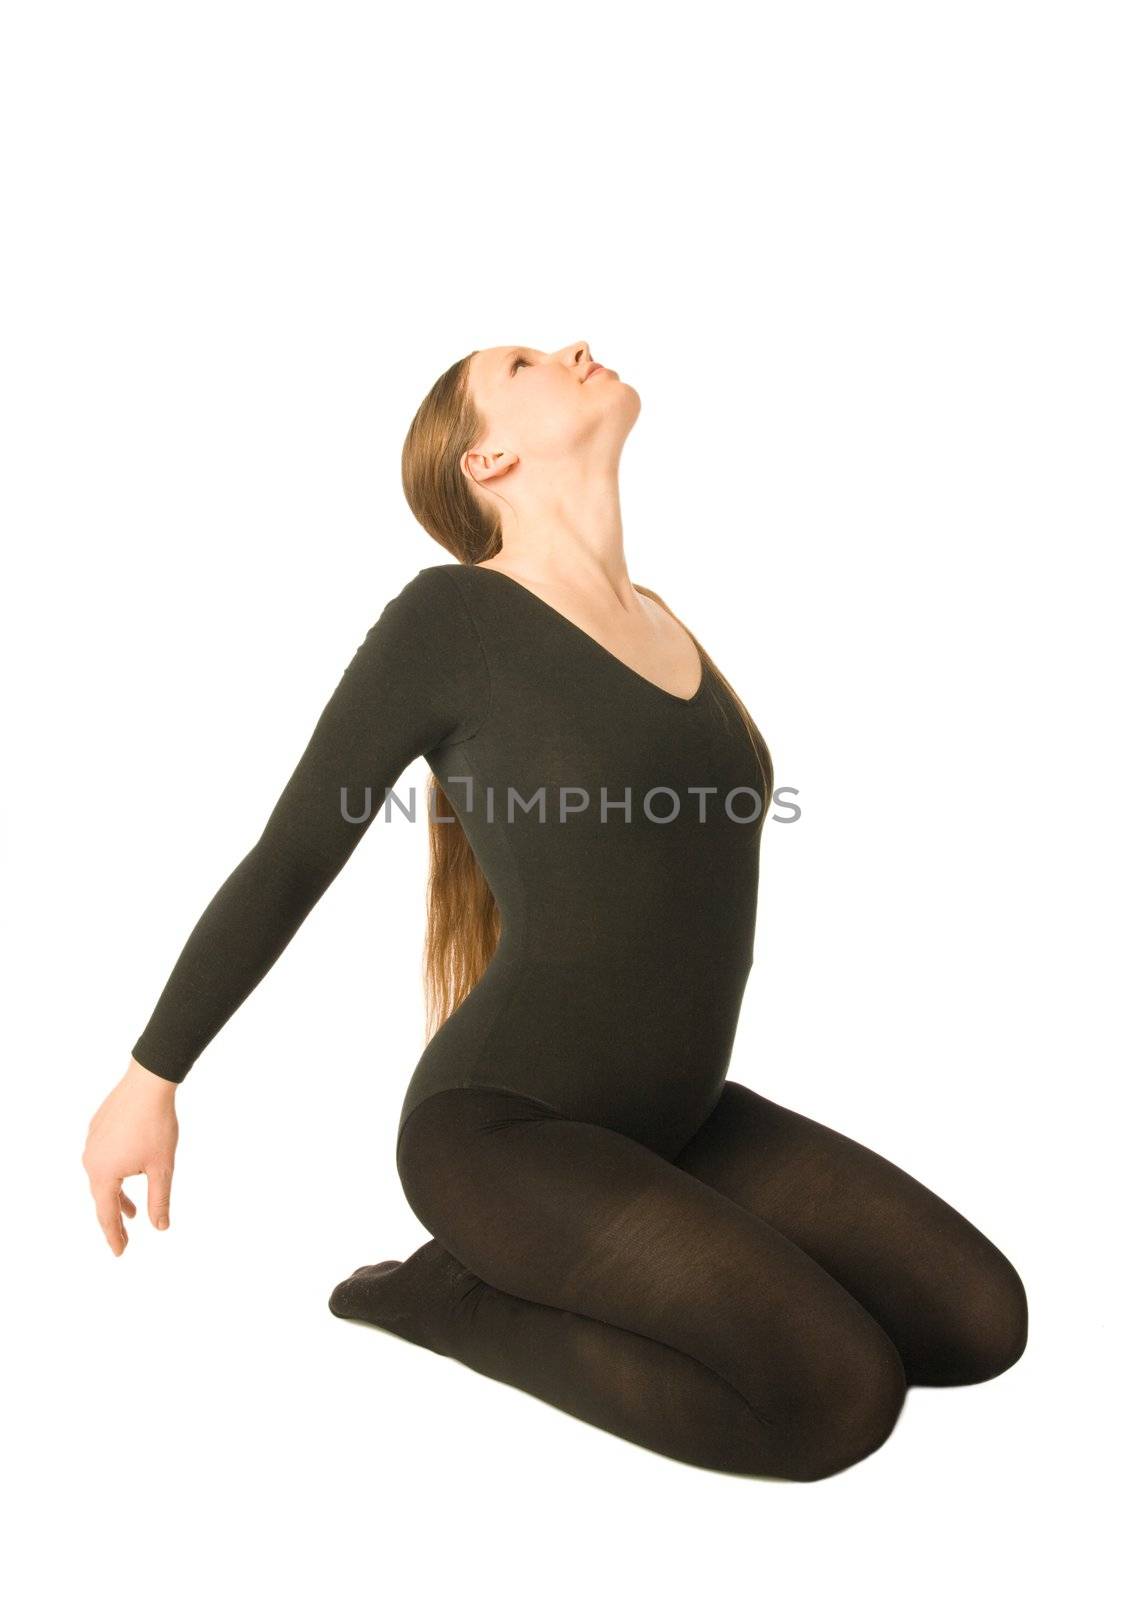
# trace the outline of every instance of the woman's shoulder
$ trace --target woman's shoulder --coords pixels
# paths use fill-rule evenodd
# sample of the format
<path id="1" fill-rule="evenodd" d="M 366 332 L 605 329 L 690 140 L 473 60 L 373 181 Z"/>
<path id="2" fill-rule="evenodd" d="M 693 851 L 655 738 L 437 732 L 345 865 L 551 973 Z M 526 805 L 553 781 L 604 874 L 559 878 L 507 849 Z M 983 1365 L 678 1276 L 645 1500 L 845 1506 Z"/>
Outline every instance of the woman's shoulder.
<path id="1" fill-rule="evenodd" d="M 450 659 L 468 664 L 483 653 L 482 632 L 475 621 L 474 610 L 462 580 L 468 577 L 469 569 L 454 561 L 422 567 L 389 597 L 372 627 L 367 639 L 382 656 L 394 652 L 404 661 L 422 662 Z"/>
<path id="2" fill-rule="evenodd" d="M 458 562 L 445 562 L 422 567 L 396 591 L 386 603 L 386 610 L 416 615 L 423 619 L 433 614 L 442 620 L 449 612 L 462 610 L 462 579 L 467 570 Z"/>
<path id="3" fill-rule="evenodd" d="M 415 575 L 408 580 L 394 598 L 399 600 L 405 596 L 413 603 L 442 607 L 458 602 L 471 588 L 470 579 L 472 568 L 460 562 L 450 561 L 430 565 L 420 568 Z"/>

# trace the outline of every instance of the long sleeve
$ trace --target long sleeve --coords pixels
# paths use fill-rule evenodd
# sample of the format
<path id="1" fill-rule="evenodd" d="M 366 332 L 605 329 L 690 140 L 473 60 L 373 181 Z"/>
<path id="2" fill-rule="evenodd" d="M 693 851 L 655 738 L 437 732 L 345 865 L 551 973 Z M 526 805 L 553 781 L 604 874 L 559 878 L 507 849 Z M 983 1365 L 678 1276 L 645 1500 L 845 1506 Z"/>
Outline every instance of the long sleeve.
<path id="1" fill-rule="evenodd" d="M 202 1051 L 277 960 L 319 898 L 344 866 L 402 772 L 415 757 L 474 734 L 487 704 L 488 682 L 483 649 L 462 593 L 444 565 L 422 569 L 385 607 L 343 673 L 256 844 L 223 883 L 192 930 L 132 1054 L 141 1065 L 168 1081 L 181 1082 Z M 368 787 L 371 801 L 367 820 L 347 820 L 364 814 Z"/>

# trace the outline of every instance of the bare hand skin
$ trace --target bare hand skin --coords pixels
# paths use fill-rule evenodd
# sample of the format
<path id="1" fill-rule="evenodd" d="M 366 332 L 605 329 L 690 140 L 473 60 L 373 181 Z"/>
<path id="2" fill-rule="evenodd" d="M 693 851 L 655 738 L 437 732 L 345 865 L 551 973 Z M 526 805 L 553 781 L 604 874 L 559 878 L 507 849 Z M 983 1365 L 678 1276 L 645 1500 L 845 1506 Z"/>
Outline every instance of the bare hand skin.
<path id="1" fill-rule="evenodd" d="M 89 1125 L 83 1160 L 95 1201 L 98 1221 L 115 1256 L 122 1254 L 129 1242 L 122 1216 L 134 1217 L 137 1208 L 122 1187 L 124 1177 L 141 1174 L 146 1176 L 149 1221 L 158 1229 L 168 1228 L 170 1195 L 178 1128 L 174 1102 L 177 1085 L 154 1074 L 132 1058 L 126 1072 L 96 1112 Z"/>

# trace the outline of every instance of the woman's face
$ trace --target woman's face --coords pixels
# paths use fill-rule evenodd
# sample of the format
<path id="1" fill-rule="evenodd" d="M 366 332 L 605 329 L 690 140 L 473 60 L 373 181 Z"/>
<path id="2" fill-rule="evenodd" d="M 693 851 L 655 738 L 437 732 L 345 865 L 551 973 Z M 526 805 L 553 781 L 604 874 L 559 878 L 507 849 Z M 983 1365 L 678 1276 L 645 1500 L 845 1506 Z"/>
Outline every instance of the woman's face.
<path id="1" fill-rule="evenodd" d="M 476 448 L 487 451 L 505 451 L 529 462 L 555 459 L 602 434 L 618 449 L 639 413 L 641 397 L 611 369 L 601 368 L 592 358 L 587 341 L 578 341 L 551 354 L 526 347 L 501 346 L 477 351 L 470 361 L 469 384 L 472 400 L 486 422 L 486 433 Z"/>

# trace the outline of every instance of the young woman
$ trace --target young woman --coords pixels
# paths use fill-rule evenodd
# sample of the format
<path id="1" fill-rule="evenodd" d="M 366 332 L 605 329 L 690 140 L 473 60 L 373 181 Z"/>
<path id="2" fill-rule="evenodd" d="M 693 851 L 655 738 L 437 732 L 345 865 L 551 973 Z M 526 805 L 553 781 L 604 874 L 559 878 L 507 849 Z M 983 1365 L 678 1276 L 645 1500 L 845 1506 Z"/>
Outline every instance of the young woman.
<path id="1" fill-rule="evenodd" d="M 84 1157 L 101 1224 L 116 1254 L 125 1247 L 123 1177 L 146 1172 L 151 1221 L 165 1227 L 176 1137 L 175 1085 L 276 959 L 350 855 L 407 764 L 423 753 L 429 762 L 431 867 L 426 976 L 433 1030 L 402 1105 L 395 1159 L 409 1204 L 433 1237 L 407 1259 L 362 1266 L 332 1291 L 331 1311 L 393 1331 L 635 1442 L 689 1463 L 735 1472 L 814 1481 L 866 1457 L 891 1434 L 909 1384 L 965 1384 L 992 1378 L 1020 1358 L 1027 1336 L 1026 1292 L 1011 1262 L 966 1219 L 888 1159 L 725 1076 L 752 955 L 760 834 L 773 783 L 767 747 L 733 689 L 660 598 L 630 580 L 624 554 L 617 467 L 640 397 L 579 343 L 554 351 L 484 348 L 451 366 L 422 402 L 404 445 L 403 484 L 415 517 L 457 560 L 424 568 L 388 603 L 345 670 L 258 842 L 210 902 L 180 955 L 122 1079 L 93 1119 Z"/>

